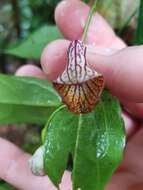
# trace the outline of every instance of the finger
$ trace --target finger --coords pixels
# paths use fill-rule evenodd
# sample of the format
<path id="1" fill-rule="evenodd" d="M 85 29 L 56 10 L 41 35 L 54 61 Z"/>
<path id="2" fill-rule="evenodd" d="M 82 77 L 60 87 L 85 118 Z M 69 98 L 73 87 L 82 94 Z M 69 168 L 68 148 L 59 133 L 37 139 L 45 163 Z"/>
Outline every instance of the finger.
<path id="1" fill-rule="evenodd" d="M 45 74 L 49 80 L 55 80 L 63 71 L 67 63 L 67 52 L 70 42 L 71 41 L 65 40 L 57 40 L 47 45 L 43 51 L 41 57 L 41 65 L 43 70 Z M 118 51 L 117 49 L 113 49 L 107 48 L 106 50 L 108 54 L 112 54 Z M 88 46 L 88 50 L 91 55 L 91 51 L 93 51 L 93 46 Z M 101 51 L 102 48 L 96 48 L 96 52 L 99 51 Z"/>
<path id="2" fill-rule="evenodd" d="M 127 101 L 123 102 L 122 100 L 123 106 L 124 104 L 124 109 L 133 116 L 138 119 L 142 121 L 143 119 L 143 103 L 139 103 L 125 102 Z"/>
<path id="3" fill-rule="evenodd" d="M 31 76 L 36 77 L 42 79 L 47 79 L 47 77 L 43 71 L 38 67 L 34 65 L 32 65 L 28 64 L 30 65 L 25 65 L 20 67 L 16 72 L 15 74 L 18 76 Z"/>
<path id="4" fill-rule="evenodd" d="M 69 0 L 71 1 L 62 1 L 57 7 L 55 13 L 55 19 L 58 26 L 60 30 L 64 35 L 66 38 L 71 40 L 80 39 L 82 35 L 90 8 L 90 7 L 81 1 L 73 0 Z M 97 12 L 94 16 L 90 25 L 86 42 L 98 46 L 122 48 L 126 46 L 125 45 L 119 38 L 117 38 L 115 34 L 109 25 Z"/>
<path id="5" fill-rule="evenodd" d="M 56 22 L 61 31 L 64 35 L 66 37 L 71 40 L 73 40 L 81 38 L 83 31 L 84 26 L 86 21 L 89 10 L 89 7 L 80 1 L 71 0 L 69 1 L 63 1 L 59 4 L 57 8 L 56 7 L 55 16 Z M 68 45 L 69 47 L 69 41 L 60 40 L 52 43 L 47 46 L 44 50 L 41 57 L 41 63 L 42 67 L 48 78 L 50 80 L 56 79 L 59 74 L 62 73 L 65 67 L 67 60 L 66 60 Z M 95 14 L 91 25 L 89 31 L 87 41 L 89 43 L 95 44 L 97 46 L 109 47 L 111 48 L 120 49 L 125 47 L 125 44 L 117 37 L 115 35 L 113 31 L 109 25 L 107 23 L 99 14 Z"/>
<path id="6" fill-rule="evenodd" d="M 143 156 L 142 145 L 143 147 L 143 137 L 142 139 L 143 134 L 143 130 L 142 129 L 135 133 L 133 137 L 128 142 L 126 146 L 124 157 L 124 159 L 119 169 L 113 176 L 111 182 L 107 185 L 107 189 L 106 190 L 128 190 L 142 190 L 143 188 L 143 166 L 142 162 Z"/>
<path id="7" fill-rule="evenodd" d="M 41 57 L 41 65 L 43 69 L 43 70 L 47 76 L 47 77 L 49 80 L 53 80 L 57 78 L 63 71 L 66 65 L 67 61 L 67 50 L 70 42 L 66 40 L 57 40 L 49 44 L 48 45 L 44 50 Z"/>
<path id="8" fill-rule="evenodd" d="M 98 51 L 98 54 L 88 51 L 87 57 L 89 65 L 90 66 L 94 69 L 103 74 L 105 78 L 107 86 L 111 91 L 114 94 L 121 98 L 126 100 L 127 101 L 133 101 L 137 103 L 142 102 L 143 102 L 143 89 L 142 85 L 143 75 L 143 57 L 142 59 L 143 51 L 143 46 L 139 46 L 137 47 L 132 47 L 126 48 L 117 52 L 117 53 L 111 55 L 111 51 L 108 56 L 106 51 L 104 51 L 104 53 L 103 53 Z M 96 51 L 95 48 L 94 51 Z"/>
<path id="9" fill-rule="evenodd" d="M 127 112 L 124 111 L 122 115 L 124 122 L 125 127 L 126 135 L 128 139 L 134 135 L 134 134 L 138 129 L 138 124 L 136 120 L 135 120 L 131 117 L 130 116 Z"/>
<path id="10" fill-rule="evenodd" d="M 140 130 L 137 131 L 127 144 L 125 154 L 124 159 L 122 163 L 122 165 L 123 169 L 135 175 L 132 176 L 137 176 L 133 179 L 138 179 L 139 182 L 134 184 L 138 184 L 142 183 L 143 173 L 143 163 L 142 165 L 143 153 L 142 148 L 143 144 L 143 140 L 142 135 L 143 137 L 143 131 L 142 126 L 140 126 Z"/>
<path id="11" fill-rule="evenodd" d="M 17 188 L 23 190 L 56 190 L 56 189 L 48 178 L 49 177 L 42 177 L 34 176 L 31 172 L 28 166 L 28 163 L 27 163 L 30 156 L 30 155 L 27 154 L 23 152 L 17 147 L 11 143 L 1 138 L 0 139 L 0 178 L 6 181 Z M 65 190 L 70 189 L 71 182 L 70 181 L 70 174 L 67 172 L 65 172 L 65 173 L 62 184 L 62 189 Z"/>

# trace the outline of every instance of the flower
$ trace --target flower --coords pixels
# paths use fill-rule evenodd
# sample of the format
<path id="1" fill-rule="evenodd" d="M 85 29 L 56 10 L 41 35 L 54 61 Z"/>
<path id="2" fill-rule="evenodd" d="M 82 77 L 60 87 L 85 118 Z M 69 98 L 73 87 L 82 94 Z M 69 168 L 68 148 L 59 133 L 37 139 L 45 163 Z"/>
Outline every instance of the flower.
<path id="1" fill-rule="evenodd" d="M 68 54 L 68 62 L 66 67 L 64 71 L 53 83 L 53 84 L 55 88 L 62 98 L 63 102 L 67 105 L 70 111 L 75 113 L 78 114 L 83 113 L 87 113 L 92 111 L 99 100 L 104 87 L 104 79 L 102 75 L 88 67 L 87 61 L 86 58 L 86 52 L 87 48 L 85 44 L 81 41 L 80 40 L 76 40 L 72 42 L 71 41 L 68 51 L 67 56 Z"/>

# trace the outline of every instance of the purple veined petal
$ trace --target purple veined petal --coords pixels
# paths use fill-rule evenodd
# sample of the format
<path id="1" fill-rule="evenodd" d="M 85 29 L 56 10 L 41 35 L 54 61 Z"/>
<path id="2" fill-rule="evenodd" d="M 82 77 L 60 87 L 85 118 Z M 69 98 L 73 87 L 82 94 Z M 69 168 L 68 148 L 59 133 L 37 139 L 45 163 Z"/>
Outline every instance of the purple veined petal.
<path id="1" fill-rule="evenodd" d="M 62 98 L 64 103 L 68 106 L 69 110 L 73 112 L 78 114 L 83 113 L 87 113 L 92 111 L 99 100 L 104 87 L 104 79 L 102 75 L 88 67 L 88 65 L 86 59 L 86 47 L 83 42 L 79 41 L 80 40 L 76 40 L 72 42 L 71 43 L 68 50 L 68 62 L 66 67 L 64 71 L 53 83 L 54 86 Z"/>
<path id="2" fill-rule="evenodd" d="M 73 84 L 82 83 L 90 79 L 97 77 L 102 75 L 100 74 L 88 67 L 86 59 L 86 47 L 82 41 L 76 40 L 72 42 L 71 43 L 69 47 L 67 55 L 68 57 L 68 62 L 66 67 L 64 71 L 61 76 L 58 77 L 54 82 L 61 84 Z"/>

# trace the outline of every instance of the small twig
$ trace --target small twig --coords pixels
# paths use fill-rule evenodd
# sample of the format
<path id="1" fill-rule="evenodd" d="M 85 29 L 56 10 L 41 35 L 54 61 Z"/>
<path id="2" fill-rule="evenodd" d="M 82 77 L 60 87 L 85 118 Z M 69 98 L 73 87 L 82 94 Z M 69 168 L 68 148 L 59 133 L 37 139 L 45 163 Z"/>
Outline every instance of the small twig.
<path id="1" fill-rule="evenodd" d="M 93 15 L 96 11 L 97 4 L 97 0 L 93 3 L 93 4 L 88 15 L 86 23 L 83 34 L 82 39 L 82 40 L 84 43 L 87 37 L 89 26 L 91 22 Z"/>

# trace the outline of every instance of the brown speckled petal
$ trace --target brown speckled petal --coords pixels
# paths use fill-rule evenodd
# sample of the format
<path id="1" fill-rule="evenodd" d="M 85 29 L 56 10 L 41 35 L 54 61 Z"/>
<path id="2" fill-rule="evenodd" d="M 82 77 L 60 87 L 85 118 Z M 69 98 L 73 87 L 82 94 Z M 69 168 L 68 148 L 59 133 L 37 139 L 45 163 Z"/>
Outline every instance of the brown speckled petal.
<path id="1" fill-rule="evenodd" d="M 63 101 L 68 107 L 70 111 L 76 113 L 76 114 L 85 113 L 91 112 L 94 108 L 95 106 L 98 102 L 100 98 L 101 93 L 104 87 L 104 80 L 102 76 L 100 76 L 93 79 L 92 79 L 80 84 L 62 84 L 54 83 L 54 86 L 55 88 L 59 93 L 63 100 Z"/>

